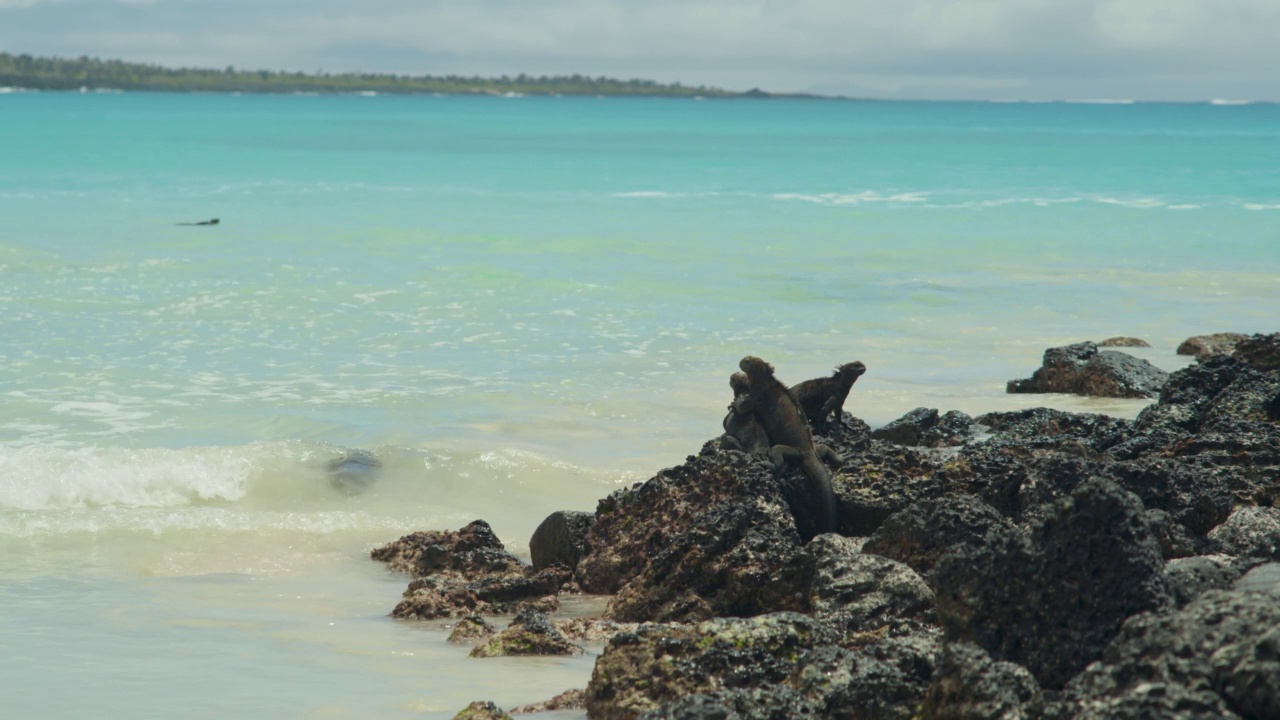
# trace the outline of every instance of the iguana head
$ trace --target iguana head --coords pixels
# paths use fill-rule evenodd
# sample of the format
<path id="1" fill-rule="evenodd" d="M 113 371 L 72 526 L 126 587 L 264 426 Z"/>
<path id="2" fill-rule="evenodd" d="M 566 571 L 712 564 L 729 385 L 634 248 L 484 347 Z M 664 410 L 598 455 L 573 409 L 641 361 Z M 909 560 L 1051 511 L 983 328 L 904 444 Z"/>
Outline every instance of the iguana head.
<path id="1" fill-rule="evenodd" d="M 847 382 L 852 382 L 866 372 L 866 366 L 860 361 L 853 362 L 844 364 L 836 367 L 833 376 L 837 377 Z"/>
<path id="2" fill-rule="evenodd" d="M 772 365 L 760 358 L 753 356 L 747 356 L 742 358 L 739 364 L 740 369 L 746 374 L 749 379 L 754 378 L 761 378 L 773 375 L 774 369 Z"/>
<path id="3" fill-rule="evenodd" d="M 746 374 L 742 372 L 736 372 L 731 375 L 730 380 L 730 386 L 734 393 L 735 397 L 750 392 L 750 386 L 748 378 Z"/>

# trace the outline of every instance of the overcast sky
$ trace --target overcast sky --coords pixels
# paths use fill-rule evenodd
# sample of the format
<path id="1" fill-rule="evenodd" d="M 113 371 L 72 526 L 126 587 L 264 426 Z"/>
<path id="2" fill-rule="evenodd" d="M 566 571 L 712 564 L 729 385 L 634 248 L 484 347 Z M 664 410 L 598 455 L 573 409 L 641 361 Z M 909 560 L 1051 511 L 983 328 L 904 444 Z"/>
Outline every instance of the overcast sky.
<path id="1" fill-rule="evenodd" d="M 0 0 L 0 51 L 49 56 L 95 56 L 176 66 L 283 70 L 370 71 L 412 74 L 588 74 L 779 91 L 807 91 L 870 97 L 989 98 L 1280 99 L 1280 0 Z"/>

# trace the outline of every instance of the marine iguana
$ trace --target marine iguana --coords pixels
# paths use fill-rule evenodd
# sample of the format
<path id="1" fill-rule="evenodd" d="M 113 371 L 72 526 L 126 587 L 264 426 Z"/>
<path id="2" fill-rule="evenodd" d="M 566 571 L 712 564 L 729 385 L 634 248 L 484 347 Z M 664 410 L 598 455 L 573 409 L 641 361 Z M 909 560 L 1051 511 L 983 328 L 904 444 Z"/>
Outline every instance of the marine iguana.
<path id="1" fill-rule="evenodd" d="M 176 224 L 180 226 L 211 226 L 218 225 L 221 221 L 217 218 L 213 218 L 207 221 L 191 222 L 182 222 Z"/>
<path id="2" fill-rule="evenodd" d="M 807 500 L 815 505 L 817 510 L 815 521 L 818 533 L 833 532 L 837 529 L 837 511 L 830 473 L 819 457 L 840 460 L 829 447 L 815 445 L 803 408 L 796 395 L 775 377 L 773 366 L 758 357 L 746 355 L 738 364 L 747 377 L 754 412 L 772 444 L 770 451 L 771 456 L 794 460 L 799 464 L 807 480 Z"/>
<path id="3" fill-rule="evenodd" d="M 730 385 L 734 392 L 734 399 L 727 408 L 728 412 L 722 422 L 725 433 L 721 438 L 722 444 L 745 453 L 771 465 L 776 474 L 781 469 L 778 464 L 770 459 L 771 446 L 767 435 L 754 411 L 754 402 L 750 394 L 750 386 L 746 374 L 742 372 L 736 372 L 730 376 Z"/>
<path id="4" fill-rule="evenodd" d="M 802 406 L 807 417 L 816 429 L 825 429 L 829 421 L 840 423 L 843 412 L 843 406 L 856 380 L 866 372 L 866 366 L 861 362 L 856 361 L 838 366 L 831 376 L 812 379 L 801 382 L 791 388 Z"/>

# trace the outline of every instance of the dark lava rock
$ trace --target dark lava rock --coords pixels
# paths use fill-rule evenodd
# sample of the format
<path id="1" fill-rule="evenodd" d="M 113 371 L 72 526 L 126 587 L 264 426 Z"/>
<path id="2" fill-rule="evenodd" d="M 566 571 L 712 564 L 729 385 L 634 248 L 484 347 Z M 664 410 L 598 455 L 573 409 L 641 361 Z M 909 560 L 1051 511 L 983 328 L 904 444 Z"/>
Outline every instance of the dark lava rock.
<path id="1" fill-rule="evenodd" d="M 487 640 L 499 631 L 479 615 L 469 615 L 459 620 L 455 625 L 449 636 L 448 642 L 458 644 L 469 644 L 473 645 L 482 640 Z"/>
<path id="2" fill-rule="evenodd" d="M 1280 560 L 1280 509 L 1268 507 L 1240 507 L 1224 523 L 1211 531 L 1208 535 L 1220 552 L 1236 556 L 1264 558 L 1268 560 Z"/>
<path id="3" fill-rule="evenodd" d="M 1152 347 L 1148 342 L 1139 338 L 1120 336 L 1105 339 L 1097 343 L 1099 347 Z"/>
<path id="4" fill-rule="evenodd" d="M 947 447 L 960 446 L 973 440 L 978 435 L 973 418 L 963 412 L 952 410 L 943 414 L 936 425 L 926 431 L 921 437 L 921 445 L 928 447 Z"/>
<path id="5" fill-rule="evenodd" d="M 777 481 L 767 467 L 740 452 L 719 450 L 714 443 L 707 443 L 698 456 L 690 456 L 683 465 L 661 471 L 648 481 L 616 491 L 598 503 L 596 518 L 587 535 L 587 553 L 578 563 L 577 573 L 584 591 L 601 594 L 615 594 L 647 569 L 652 559 L 671 548 L 673 538 L 704 529 L 707 511 L 714 506 L 729 504 L 748 514 L 768 515 L 774 528 L 768 531 L 792 536 L 783 545 L 798 548 L 800 539 L 788 506 Z"/>
<path id="6" fill-rule="evenodd" d="M 1040 687 L 1029 671 L 1015 663 L 994 661 L 984 650 L 970 643 L 957 642 L 945 644 L 926 695 L 922 717 L 931 720 L 967 720 L 983 718 L 1000 718 L 1006 720 L 1039 718 L 1044 707 Z"/>
<path id="7" fill-rule="evenodd" d="M 1150 529 L 1160 548 L 1162 557 L 1167 560 L 1194 556 L 1207 551 L 1210 543 L 1205 539 L 1194 535 L 1184 526 L 1175 521 L 1168 513 L 1161 510 L 1147 510 L 1143 512 L 1144 521 Z"/>
<path id="8" fill-rule="evenodd" d="M 1165 566 L 1156 542 L 1144 521 L 1142 504 L 1135 496 L 1107 481 L 1089 480 L 1056 505 L 1054 513 L 1033 524 L 1027 537 L 1013 531 L 991 531 L 982 546 L 962 545 L 942 556 L 930 580 L 937 594 L 939 619 L 950 640 L 972 641 L 999 659 L 1022 663 L 1046 687 L 1057 689 L 1099 654 L 1127 617 L 1139 612 L 1167 607 L 1172 601 L 1163 572 Z"/>
<path id="9" fill-rule="evenodd" d="M 512 709 L 511 714 L 531 714 L 558 711 L 585 710 L 585 691 L 580 689 L 573 689 L 564 692 L 544 702 L 521 706 Z"/>
<path id="10" fill-rule="evenodd" d="M 492 702 L 478 701 L 473 703 L 453 717 L 453 720 L 511 720 L 511 716 Z"/>
<path id="11" fill-rule="evenodd" d="M 411 582 L 391 615 L 403 619 L 459 618 L 477 614 L 492 615 L 516 612 L 526 607 L 533 607 L 544 612 L 554 610 L 558 605 L 556 594 L 570 578 L 569 571 L 557 565 L 530 576 L 489 575 L 472 582 L 461 581 L 445 575 L 433 575 Z"/>
<path id="12" fill-rule="evenodd" d="M 412 533 L 384 546 L 373 549 L 370 554 L 372 559 L 385 562 L 394 570 L 410 573 L 414 578 L 438 574 L 461 578 L 472 578 L 492 574 L 524 574 L 526 567 L 515 556 L 510 554 L 485 521 L 477 520 L 456 531 L 421 531 Z"/>
<path id="13" fill-rule="evenodd" d="M 810 604 L 816 617 L 824 620 L 848 634 L 868 631 L 906 621 L 908 625 L 932 623 L 935 603 L 934 595 L 926 583 L 908 566 L 881 556 L 860 553 L 856 541 L 832 534 L 818 536 L 807 547 L 805 551 L 813 557 L 816 569 L 812 584 Z"/>
<path id="14" fill-rule="evenodd" d="M 876 554 L 904 563 L 917 572 L 926 573 L 930 572 L 942 554 L 961 543 L 980 544 L 988 532 L 997 527 L 1011 527 L 1008 521 L 992 507 L 974 496 L 961 494 L 951 494 L 941 498 L 922 501 L 892 515 L 879 527 L 862 548 L 863 552 Z"/>
<path id="15" fill-rule="evenodd" d="M 621 621 L 697 621 L 719 616 L 749 616 L 784 610 L 808 611 L 808 599 L 798 590 L 809 587 L 814 572 L 812 559 L 804 552 L 786 507 L 760 501 L 723 501 L 701 514 L 701 523 L 669 538 L 664 547 L 654 555 L 642 573 L 620 589 L 608 605 L 606 618 Z"/>
<path id="16" fill-rule="evenodd" d="M 989 442 L 980 444 L 1000 448 L 1016 448 L 1028 450 L 1056 450 L 1089 456 L 1104 452 L 1125 440 L 1134 425 L 1131 421 L 1098 414 L 1074 413 L 1046 408 L 1031 408 L 1022 410 L 990 413 L 978 416 L 975 421 L 998 435 Z"/>
<path id="17" fill-rule="evenodd" d="M 642 625 L 633 633 L 619 633 L 610 641 L 596 663 L 586 693 L 587 714 L 594 720 L 626 720 L 687 696 L 726 690 L 758 688 L 781 684 L 795 671 L 800 655 L 814 646 L 834 643 L 836 636 L 818 621 L 796 613 L 779 613 L 747 619 L 715 619 L 695 625 Z"/>
<path id="18" fill-rule="evenodd" d="M 938 659 L 939 643 L 934 635 L 922 635 L 911 637 L 888 638 L 852 649 L 829 646 L 818 648 L 803 657 L 787 683 L 820 710 L 820 717 L 836 720 L 908 720 L 915 716 L 923 700 Z"/>
<path id="19" fill-rule="evenodd" d="M 1232 565 L 1232 558 L 1224 555 L 1209 555 L 1179 558 L 1169 561 L 1165 567 L 1165 575 L 1177 606 L 1183 606 L 1190 602 L 1207 590 L 1217 589 L 1222 590 L 1230 589 L 1241 576 L 1240 572 Z"/>
<path id="20" fill-rule="evenodd" d="M 1215 717 L 1280 718 L 1280 605 L 1273 596 L 1252 592 L 1208 590 L 1179 611 L 1167 614 L 1145 613 L 1129 619 L 1101 658 L 1069 683 L 1055 716 L 1059 718 L 1098 717 Z"/>
<path id="21" fill-rule="evenodd" d="M 469 656 L 476 657 L 578 655 L 584 652 L 583 648 L 568 641 L 552 623 L 545 614 L 526 609 L 518 614 L 508 628 L 473 649 Z"/>
<path id="22" fill-rule="evenodd" d="M 1007 388 L 1008 393 L 1068 393 L 1088 396 L 1130 398 L 1155 397 L 1168 377 L 1167 373 L 1146 361 L 1118 351 L 1099 351 L 1095 342 L 1086 342 L 1046 350 L 1042 366 L 1029 379 L 1009 381 Z"/>
<path id="23" fill-rule="evenodd" d="M 637 720 L 788 720 L 810 718 L 826 718 L 818 709 L 799 693 L 788 688 L 747 688 L 686 696 L 639 715 Z"/>
<path id="24" fill-rule="evenodd" d="M 1176 355 L 1193 356 L 1203 359 L 1217 355 L 1226 355 L 1231 353 L 1239 341 L 1245 339 L 1247 335 L 1239 333 L 1224 332 L 1206 335 L 1194 336 L 1183 341 L 1176 349 Z"/>
<path id="25" fill-rule="evenodd" d="M 918 450 L 878 440 L 868 440 L 861 444 L 842 449 L 846 461 L 833 480 L 839 511 L 839 534 L 854 537 L 866 537 L 891 515 L 921 500 L 941 496 L 947 491 L 947 480 L 936 473 L 943 463 L 927 458 Z"/>
<path id="26" fill-rule="evenodd" d="M 1237 343 L 1232 355 L 1259 371 L 1270 372 L 1280 369 L 1280 332 L 1267 335 L 1257 334 L 1241 340 Z"/>
<path id="27" fill-rule="evenodd" d="M 587 534 L 595 518 L 594 513 L 569 511 L 556 511 L 547 517 L 534 531 L 529 544 L 533 569 L 537 571 L 556 563 L 560 563 L 571 570 L 575 568 L 580 558 L 585 554 L 587 546 Z"/>
<path id="28" fill-rule="evenodd" d="M 1101 473 L 1138 496 L 1146 507 L 1165 511 L 1176 521 L 1195 533 L 1202 536 L 1226 520 L 1231 511 L 1233 499 L 1230 489 L 1220 478 L 1206 476 L 1179 462 L 1167 459 L 1144 459 L 1134 461 L 1109 464 Z"/>
<path id="29" fill-rule="evenodd" d="M 872 438 L 886 441 L 901 445 L 914 446 L 921 444 L 921 439 L 925 432 L 936 426 L 939 421 L 939 413 L 937 409 L 920 407 L 870 433 Z"/>

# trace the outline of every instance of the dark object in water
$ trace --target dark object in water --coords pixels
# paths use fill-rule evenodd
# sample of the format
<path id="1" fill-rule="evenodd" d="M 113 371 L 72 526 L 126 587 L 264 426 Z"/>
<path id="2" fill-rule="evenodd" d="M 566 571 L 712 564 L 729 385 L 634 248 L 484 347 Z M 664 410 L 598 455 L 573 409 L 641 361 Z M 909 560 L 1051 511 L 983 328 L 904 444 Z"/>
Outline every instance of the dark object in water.
<path id="1" fill-rule="evenodd" d="M 217 218 L 213 218 L 209 220 L 196 222 L 193 223 L 189 222 L 177 223 L 181 226 L 214 226 L 219 224 L 220 220 Z"/>
<path id="2" fill-rule="evenodd" d="M 382 465 L 373 453 L 362 450 L 354 450 L 344 456 L 326 463 L 325 470 L 329 475 L 330 483 L 335 489 L 350 495 L 358 494 L 368 489 L 375 481 Z"/>

